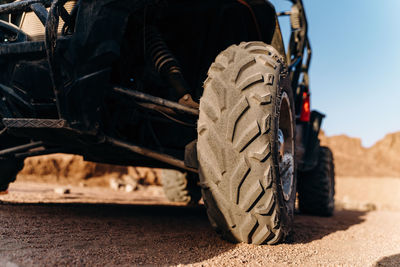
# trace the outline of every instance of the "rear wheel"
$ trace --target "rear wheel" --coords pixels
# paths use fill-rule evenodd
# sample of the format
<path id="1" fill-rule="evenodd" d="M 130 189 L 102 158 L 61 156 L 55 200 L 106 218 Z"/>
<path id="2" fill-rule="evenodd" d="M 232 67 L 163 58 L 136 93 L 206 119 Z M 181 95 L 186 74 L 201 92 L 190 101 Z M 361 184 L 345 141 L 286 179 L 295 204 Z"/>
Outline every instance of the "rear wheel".
<path id="1" fill-rule="evenodd" d="M 166 169 L 161 170 L 161 179 L 165 195 L 170 201 L 175 202 L 181 202 L 185 203 L 189 205 L 194 205 L 198 203 L 201 198 L 201 193 L 200 188 L 197 184 L 197 179 L 195 179 L 194 174 L 189 174 L 174 170 Z"/>
<path id="2" fill-rule="evenodd" d="M 233 242 L 243 242 L 255 244 L 274 244 L 280 242 L 290 234 L 293 217 L 296 188 L 294 153 L 294 132 L 293 99 L 283 58 L 273 47 L 260 42 L 252 42 L 231 46 L 220 54 L 210 68 L 207 79 L 204 84 L 204 92 L 200 102 L 200 115 L 198 125 L 198 141 L 197 148 L 203 197 L 211 224 L 226 239 Z"/>
<path id="3" fill-rule="evenodd" d="M 313 170 L 299 174 L 299 181 L 298 185 L 299 197 L 299 208 L 301 212 L 314 215 L 323 216 L 331 216 L 334 211 L 334 202 L 335 188 L 333 155 L 330 149 L 326 147 L 320 147 L 319 152 L 319 157 L 317 166 Z"/>

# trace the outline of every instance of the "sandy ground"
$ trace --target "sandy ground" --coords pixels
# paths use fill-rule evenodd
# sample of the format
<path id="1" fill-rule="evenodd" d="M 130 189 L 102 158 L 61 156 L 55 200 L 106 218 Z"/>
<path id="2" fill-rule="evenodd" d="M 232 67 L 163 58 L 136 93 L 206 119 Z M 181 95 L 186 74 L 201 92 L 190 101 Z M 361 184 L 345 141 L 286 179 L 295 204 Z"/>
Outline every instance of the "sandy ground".
<path id="1" fill-rule="evenodd" d="M 22 266 L 85 265 L 90 266 L 141 265 L 254 266 L 400 266 L 400 179 L 380 178 L 340 178 L 336 184 L 338 209 L 333 218 L 324 218 L 296 215 L 295 232 L 292 243 L 273 246 L 255 246 L 243 244 L 230 244 L 220 239 L 210 227 L 203 206 L 193 207 L 186 207 L 169 203 L 163 195 L 160 187 L 150 187 L 131 193 L 118 192 L 104 188 L 92 188 L 70 187 L 71 194 L 58 194 L 53 190 L 59 186 L 22 182 L 13 184 L 8 195 L 0 196 L 0 266 Z"/>

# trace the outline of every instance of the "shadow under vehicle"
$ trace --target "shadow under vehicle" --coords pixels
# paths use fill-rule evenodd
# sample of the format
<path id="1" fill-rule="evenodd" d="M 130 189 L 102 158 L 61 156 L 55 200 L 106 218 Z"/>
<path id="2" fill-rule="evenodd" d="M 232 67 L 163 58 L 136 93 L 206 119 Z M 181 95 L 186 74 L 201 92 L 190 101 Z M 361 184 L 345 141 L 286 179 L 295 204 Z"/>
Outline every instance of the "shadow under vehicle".
<path id="1" fill-rule="evenodd" d="M 0 5 L 0 69 L 1 163 L 0 189 L 5 191 L 23 165 L 23 160 L 28 157 L 56 153 L 72 153 L 81 155 L 87 160 L 105 163 L 174 169 L 185 173 L 181 175 L 163 174 L 168 180 L 167 192 L 178 201 L 196 202 L 202 195 L 211 225 L 226 239 L 233 242 L 264 243 L 273 244 L 283 241 L 291 232 L 296 196 L 298 192 L 300 210 L 319 215 L 331 215 L 333 211 L 334 175 L 332 154 L 329 149 L 319 145 L 318 135 L 324 114 L 310 110 L 310 95 L 308 77 L 311 54 L 307 33 L 307 23 L 302 0 L 292 0 L 292 11 L 277 14 L 271 2 L 259 0 L 164 0 L 81 0 L 77 1 L 55 0 L 23 0 Z M 287 53 L 283 44 L 278 16 L 290 16 L 292 30 Z"/>

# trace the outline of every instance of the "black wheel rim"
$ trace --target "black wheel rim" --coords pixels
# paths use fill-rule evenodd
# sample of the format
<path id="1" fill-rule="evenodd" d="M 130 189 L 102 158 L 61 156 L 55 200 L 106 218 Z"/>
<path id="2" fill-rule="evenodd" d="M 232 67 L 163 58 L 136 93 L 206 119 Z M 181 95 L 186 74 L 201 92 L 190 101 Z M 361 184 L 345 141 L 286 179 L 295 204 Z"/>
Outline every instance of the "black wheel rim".
<path id="1" fill-rule="evenodd" d="M 293 120 L 292 111 L 290 103 L 289 96 L 284 92 L 281 99 L 278 133 L 277 135 L 278 139 L 279 163 L 279 169 L 280 179 L 283 195 L 286 201 L 290 200 L 293 191 L 294 175 L 294 135 Z"/>

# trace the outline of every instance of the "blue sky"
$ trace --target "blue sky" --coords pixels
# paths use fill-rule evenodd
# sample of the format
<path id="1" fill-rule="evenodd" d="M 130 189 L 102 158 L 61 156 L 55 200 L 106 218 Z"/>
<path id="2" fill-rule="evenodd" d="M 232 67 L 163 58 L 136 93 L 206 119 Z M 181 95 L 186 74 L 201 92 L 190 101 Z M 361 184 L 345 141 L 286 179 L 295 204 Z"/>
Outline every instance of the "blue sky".
<path id="1" fill-rule="evenodd" d="M 350 136 L 361 138 L 365 146 L 370 146 L 390 132 L 400 131 L 400 12 L 400 0 L 385 0 L 381 1 L 363 0 L 303 0 L 309 23 L 309 35 L 313 51 L 313 57 L 310 74 L 310 86 L 312 94 L 312 108 L 320 110 L 327 115 L 323 128 L 328 135 L 346 134 Z M 278 11 L 286 10 L 290 5 L 287 1 L 279 0 L 272 0 Z M 282 28 L 288 27 L 287 21 L 282 20 Z"/>

